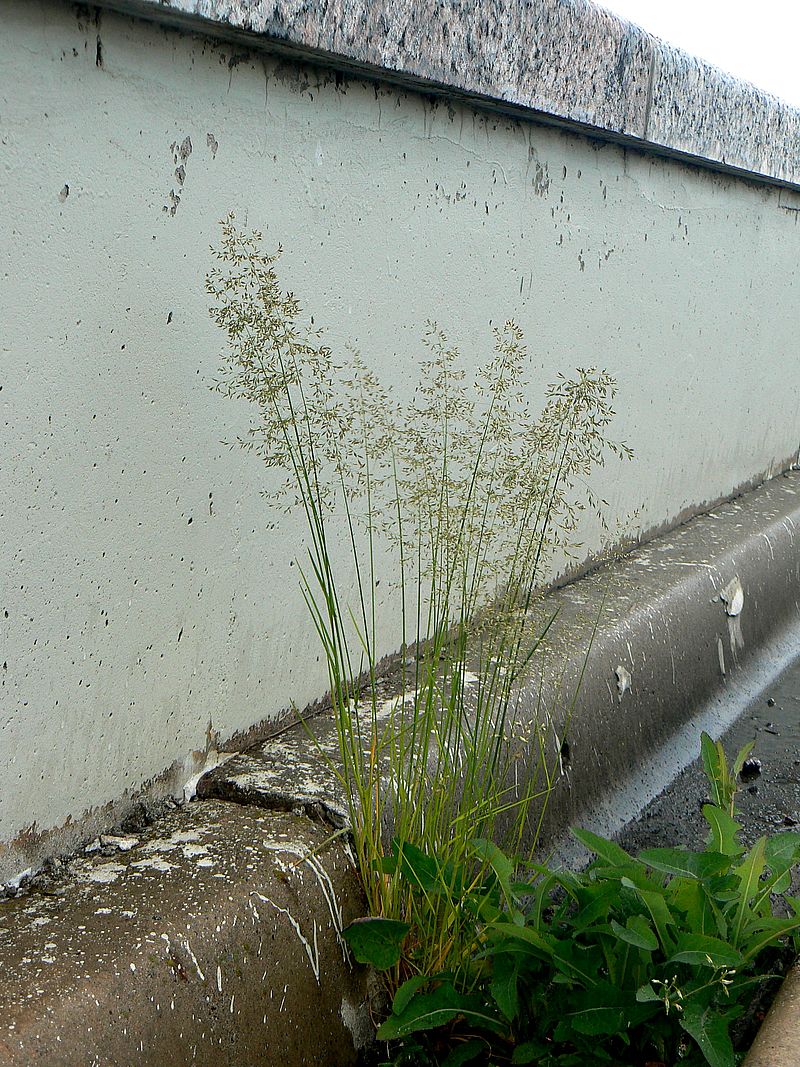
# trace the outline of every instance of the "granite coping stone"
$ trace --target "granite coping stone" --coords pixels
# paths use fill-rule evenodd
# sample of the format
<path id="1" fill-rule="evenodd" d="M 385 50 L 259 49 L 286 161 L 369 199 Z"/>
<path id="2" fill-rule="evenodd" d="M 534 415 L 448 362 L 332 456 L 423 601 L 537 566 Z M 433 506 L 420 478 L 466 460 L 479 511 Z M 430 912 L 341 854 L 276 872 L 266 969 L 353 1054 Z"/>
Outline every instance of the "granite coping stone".
<path id="1" fill-rule="evenodd" d="M 478 7 L 463 0 L 100 0 L 99 6 L 160 21 L 199 33 L 239 41 L 248 47 L 284 50 L 298 57 L 427 91 L 472 98 L 480 105 L 527 113 L 533 120 L 562 124 L 601 138 L 620 141 L 717 169 L 783 185 L 800 186 L 800 110 L 666 43 L 587 0 L 487 0 Z"/>

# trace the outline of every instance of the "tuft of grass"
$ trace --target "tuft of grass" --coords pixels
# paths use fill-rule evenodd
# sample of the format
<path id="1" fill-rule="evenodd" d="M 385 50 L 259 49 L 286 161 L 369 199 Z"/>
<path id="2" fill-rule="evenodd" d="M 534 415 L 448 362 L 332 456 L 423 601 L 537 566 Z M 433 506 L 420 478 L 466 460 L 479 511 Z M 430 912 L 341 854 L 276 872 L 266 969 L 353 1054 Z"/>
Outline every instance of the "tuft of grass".
<path id="1" fill-rule="evenodd" d="M 560 771 L 559 755 L 547 747 L 548 728 L 564 736 L 571 709 L 543 708 L 528 732 L 525 780 L 513 774 L 520 685 L 556 618 L 532 627 L 530 610 L 554 553 L 572 552 L 582 510 L 598 505 L 584 482 L 609 453 L 626 459 L 631 451 L 607 438 L 616 386 L 611 376 L 590 366 L 549 385 L 541 412 L 530 411 L 529 361 L 521 329 L 512 321 L 493 331 L 492 347 L 474 378 L 468 378 L 458 349 L 435 323 L 425 325 L 419 380 L 410 400 L 397 399 L 358 351 L 341 361 L 303 319 L 299 301 L 280 287 L 276 269 L 280 253 L 264 254 L 261 233 L 240 231 L 232 214 L 224 221 L 215 266 L 206 277 L 212 317 L 228 339 L 218 389 L 253 406 L 252 426 L 241 443 L 282 476 L 271 504 L 303 513 L 309 534 L 307 553 L 299 562 L 303 595 L 325 656 L 342 763 L 336 768 L 346 792 L 357 860 L 372 915 L 410 924 L 420 934 L 386 974 L 392 990 L 415 973 L 458 972 L 467 964 L 473 934 L 460 906 L 464 888 L 454 876 L 475 859 L 473 839 L 498 840 L 515 855 L 527 825 L 537 823 Z M 379 630 L 378 585 L 385 578 L 401 638 L 399 694 L 388 703 L 379 696 L 378 664 L 385 638 Z M 411 891 L 399 843 L 436 858 L 437 874 Z M 346 552 L 340 553 L 342 525 L 346 531 Z"/>

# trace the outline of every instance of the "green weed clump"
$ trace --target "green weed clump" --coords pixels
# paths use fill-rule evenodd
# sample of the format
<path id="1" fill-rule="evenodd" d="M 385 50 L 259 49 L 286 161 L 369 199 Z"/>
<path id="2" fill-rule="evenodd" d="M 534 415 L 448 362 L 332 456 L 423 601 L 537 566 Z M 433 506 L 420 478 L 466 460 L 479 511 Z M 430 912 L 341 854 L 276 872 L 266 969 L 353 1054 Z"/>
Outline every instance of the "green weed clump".
<path id="1" fill-rule="evenodd" d="M 778 942 L 791 938 L 797 951 L 800 926 L 800 898 L 788 895 L 792 869 L 800 859 L 800 833 L 792 830 L 759 840 L 746 852 L 734 810 L 735 781 L 751 745 L 741 751 L 731 771 L 721 745 L 702 735 L 702 756 L 713 800 L 702 808 L 710 832 L 703 851 L 656 847 L 633 857 L 616 844 L 581 829 L 572 833 L 597 857 L 582 874 L 517 862 L 489 842 L 474 839 L 461 867 L 396 840 L 392 858 L 414 894 L 424 901 L 446 894 L 469 920 L 468 963 L 456 971 L 447 966 L 435 972 L 422 966 L 395 993 L 391 1014 L 377 1031 L 395 1065 L 535 1064 L 539 1067 L 580 1067 L 603 1064 L 639 1067 L 734 1067 L 741 1059 L 731 1040 L 731 1024 L 741 1016 L 776 960 Z M 388 968 L 416 942 L 412 923 L 387 925 L 378 919 L 365 919 L 344 931 L 358 959 L 379 968 Z"/>
<path id="2" fill-rule="evenodd" d="M 276 272 L 278 256 L 261 252 L 261 234 L 241 232 L 231 215 L 223 224 L 216 266 L 207 277 L 212 317 L 228 338 L 219 390 L 253 405 L 252 427 L 242 443 L 278 473 L 280 481 L 271 501 L 305 516 L 309 542 L 300 567 L 303 594 L 325 655 L 342 762 L 336 767 L 345 788 L 357 858 L 372 916 L 409 927 L 414 939 L 385 972 L 391 991 L 412 975 L 449 971 L 456 979 L 472 967 L 473 919 L 457 905 L 461 884 L 442 885 L 443 871 L 458 879 L 478 858 L 481 871 L 492 867 L 492 849 L 477 854 L 473 840 L 497 841 L 516 854 L 526 828 L 535 827 L 559 772 L 559 739 L 568 727 L 569 708 L 542 707 L 539 720 L 528 726 L 525 780 L 514 779 L 509 738 L 516 727 L 519 687 L 554 619 L 531 626 L 532 603 L 555 554 L 572 551 L 582 509 L 596 505 L 584 482 L 609 453 L 624 457 L 630 452 L 607 438 L 616 383 L 603 371 L 581 369 L 549 386 L 541 412 L 530 411 L 529 361 L 521 330 L 512 321 L 493 331 L 493 348 L 473 378 L 467 376 L 458 350 L 433 322 L 425 328 L 418 382 L 412 396 L 398 399 L 357 352 L 340 361 L 304 320 L 298 300 L 282 290 Z M 393 616 L 401 645 L 397 699 L 387 702 L 379 694 L 378 663 L 387 640 L 378 620 Z M 411 850 L 436 858 L 439 892 L 421 894 L 406 868 Z"/>

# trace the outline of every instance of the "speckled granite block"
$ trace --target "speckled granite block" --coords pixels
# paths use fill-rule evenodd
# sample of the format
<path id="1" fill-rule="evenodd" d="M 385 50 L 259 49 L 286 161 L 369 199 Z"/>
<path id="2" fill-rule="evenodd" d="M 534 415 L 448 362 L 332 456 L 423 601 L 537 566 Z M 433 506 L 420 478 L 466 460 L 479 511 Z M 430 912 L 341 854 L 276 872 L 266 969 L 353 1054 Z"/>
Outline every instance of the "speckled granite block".
<path id="1" fill-rule="evenodd" d="M 720 71 L 685 53 L 662 44 L 659 48 L 653 76 L 652 102 L 647 129 L 647 140 L 711 160 L 717 160 L 730 166 L 796 181 L 800 180 L 798 153 L 800 149 L 800 113 L 750 85 Z"/>
<path id="2" fill-rule="evenodd" d="M 254 46 L 288 48 L 303 56 L 430 89 L 447 90 L 504 106 L 529 110 L 546 120 L 593 130 L 612 139 L 630 141 L 661 152 L 688 156 L 699 163 L 751 173 L 762 179 L 800 185 L 800 113 L 767 94 L 665 44 L 639 28 L 584 0 L 488 0 L 480 5 L 459 0 L 105 0 L 99 4 L 222 36 L 249 36 Z"/>
<path id="3" fill-rule="evenodd" d="M 172 9 L 309 50 L 384 71 L 389 76 L 411 78 L 620 132 L 643 133 L 646 114 L 647 88 L 653 39 L 608 13 L 591 7 L 584 0 L 517 2 L 497 0 L 479 5 L 453 0 L 321 0 L 262 2 L 255 0 L 168 0 L 162 4 L 148 6 Z"/>

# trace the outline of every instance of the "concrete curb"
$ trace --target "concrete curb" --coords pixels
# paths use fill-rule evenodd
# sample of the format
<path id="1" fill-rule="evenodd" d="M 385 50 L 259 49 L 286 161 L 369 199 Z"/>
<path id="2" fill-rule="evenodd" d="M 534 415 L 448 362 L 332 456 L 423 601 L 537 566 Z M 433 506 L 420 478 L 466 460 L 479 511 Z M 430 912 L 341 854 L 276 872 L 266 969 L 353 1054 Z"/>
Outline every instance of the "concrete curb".
<path id="1" fill-rule="evenodd" d="M 365 971 L 352 965 L 338 931 L 365 909 L 348 846 L 305 818 L 216 802 L 186 804 L 137 837 L 104 838 L 104 848 L 73 860 L 47 891 L 0 902 L 0 1063 L 5 1067 L 109 1067 L 235 1064 L 250 1067 L 260 1064 L 355 1064 L 359 1047 L 372 1040 Z"/>
<path id="2" fill-rule="evenodd" d="M 800 1062 L 800 960 L 788 972 L 742 1067 L 796 1067 Z"/>
<path id="3" fill-rule="evenodd" d="M 299 726 L 232 758 L 200 779 L 197 802 L 171 814 L 132 843 L 108 839 L 99 853 L 73 860 L 44 895 L 37 893 L 0 903 L 0 1065 L 24 1065 L 146 1064 L 356 1063 L 358 1049 L 371 1035 L 365 974 L 350 968 L 337 931 L 364 908 L 348 847 L 334 829 L 346 822 L 346 805 L 326 762 Z M 562 775 L 547 814 L 544 833 L 552 843 L 575 821 L 607 832 L 616 830 L 697 753 L 700 727 L 719 733 L 753 692 L 764 686 L 796 649 L 800 615 L 800 476 L 791 473 L 548 595 L 547 610 L 560 607 L 559 632 L 535 682 L 521 696 L 522 719 L 535 720 L 540 693 L 562 715 L 585 661 L 585 648 L 603 606 L 565 748 L 556 715 L 547 728 L 551 755 L 563 758 Z M 795 971 L 772 1010 L 764 1039 L 755 1044 L 747 1067 L 800 1063 L 797 1055 L 798 978 Z M 314 719 L 314 732 L 331 755 L 337 751 L 329 719 Z M 387 706 L 393 695 L 391 672 L 384 681 Z M 776 1039 L 789 1057 L 780 1061 L 773 1050 Z"/>

